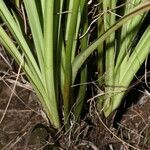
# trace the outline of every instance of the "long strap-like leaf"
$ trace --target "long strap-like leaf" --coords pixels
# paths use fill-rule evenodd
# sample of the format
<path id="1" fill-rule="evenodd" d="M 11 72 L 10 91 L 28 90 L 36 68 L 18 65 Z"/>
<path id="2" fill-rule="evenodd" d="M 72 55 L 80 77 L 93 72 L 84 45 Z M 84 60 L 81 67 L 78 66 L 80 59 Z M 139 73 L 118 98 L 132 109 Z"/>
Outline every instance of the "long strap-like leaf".
<path id="1" fill-rule="evenodd" d="M 150 1 L 147 1 L 143 3 L 138 6 L 131 12 L 125 16 L 121 19 L 109 29 L 102 35 L 92 44 L 86 49 L 77 56 L 74 61 L 73 64 L 72 73 L 73 71 L 73 81 L 74 81 L 78 71 L 82 65 L 93 51 L 97 48 L 100 43 L 101 43 L 109 36 L 113 33 L 124 24 L 129 20 L 133 18 L 133 17 L 150 9 Z"/>

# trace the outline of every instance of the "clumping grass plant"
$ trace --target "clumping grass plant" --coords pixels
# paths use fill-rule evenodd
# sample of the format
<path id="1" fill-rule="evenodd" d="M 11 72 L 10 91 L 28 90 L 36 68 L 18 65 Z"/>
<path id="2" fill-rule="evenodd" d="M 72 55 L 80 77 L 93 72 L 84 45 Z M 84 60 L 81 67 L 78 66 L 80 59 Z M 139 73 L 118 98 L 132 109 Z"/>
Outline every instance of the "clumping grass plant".
<path id="1" fill-rule="evenodd" d="M 150 51 L 150 46 L 149 42 L 150 36 L 150 26 L 148 25 L 141 31 L 143 27 L 143 23 L 146 17 L 146 16 L 150 15 L 146 11 L 145 13 L 141 13 L 130 20 L 126 23 L 123 24 L 121 28 L 106 38 L 102 45 L 98 47 L 98 51 L 99 55 L 105 55 L 105 61 L 99 56 L 98 66 L 99 76 L 101 79 L 99 83 L 101 87 L 102 82 L 105 84 L 104 95 L 103 97 L 100 97 L 99 104 L 104 113 L 106 117 L 110 115 L 110 113 L 114 111 L 120 104 L 122 100 L 125 93 L 140 67 L 148 55 Z M 124 16 L 133 11 L 135 7 L 145 1 L 141 0 L 126 1 L 118 6 L 125 5 L 120 8 L 116 6 L 120 1 L 114 0 L 110 2 L 103 0 L 102 4 L 98 9 L 103 12 L 108 12 L 101 17 L 102 23 L 98 27 L 99 29 L 98 34 L 100 35 L 111 28 L 119 18 L 122 20 Z M 104 79 L 101 78 L 104 73 L 105 75 Z M 137 9 L 138 11 L 138 6 Z"/>
<path id="2" fill-rule="evenodd" d="M 0 26 L 0 42 L 12 56 L 18 64 L 22 63 L 22 68 L 25 72 L 27 77 L 35 91 L 52 126 L 57 129 L 64 125 L 68 128 L 69 122 L 69 115 L 71 111 L 77 120 L 80 118 L 80 114 L 82 110 L 86 93 L 86 85 L 81 83 L 87 82 L 87 66 L 86 61 L 95 49 L 98 51 L 98 66 L 99 78 L 105 73 L 105 78 L 99 82 L 100 86 L 103 81 L 105 85 L 104 97 L 100 97 L 98 109 L 102 109 L 106 117 L 119 106 L 125 92 L 137 71 L 149 53 L 150 47 L 148 40 L 150 37 L 150 27 L 148 26 L 140 37 L 135 46 L 131 46 L 137 34 L 150 7 L 150 1 L 133 0 L 132 5 L 129 3 L 125 4 L 123 12 L 120 12 L 121 18 L 116 17 L 117 0 L 107 1 L 103 0 L 99 0 L 99 13 L 103 13 L 102 14 L 97 23 L 98 27 L 98 37 L 91 45 L 89 39 L 87 32 L 89 23 L 88 22 L 88 0 L 56 0 L 32 0 L 14 1 L 0 0 L 0 17 L 5 24 Z M 71 88 L 75 84 L 82 84 L 77 88 Z M 9 28 L 9 33 L 4 29 Z M 116 33 L 121 34 L 116 37 Z"/>

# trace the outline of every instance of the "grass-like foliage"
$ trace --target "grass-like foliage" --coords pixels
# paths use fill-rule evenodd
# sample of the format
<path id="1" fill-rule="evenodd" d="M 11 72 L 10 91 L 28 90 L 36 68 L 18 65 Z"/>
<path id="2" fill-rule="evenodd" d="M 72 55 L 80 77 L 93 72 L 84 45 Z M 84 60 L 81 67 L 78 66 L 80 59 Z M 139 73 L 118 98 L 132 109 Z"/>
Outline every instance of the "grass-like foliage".
<path id="1" fill-rule="evenodd" d="M 101 55 L 105 55 L 105 61 L 102 61 L 102 58 L 99 56 L 99 60 L 98 65 L 99 69 L 99 77 L 105 74 L 104 78 L 99 81 L 100 86 L 103 82 L 105 85 L 104 93 L 106 94 L 102 97 L 101 96 L 99 101 L 100 107 L 103 111 L 106 117 L 117 108 L 120 104 L 124 95 L 136 73 L 148 55 L 150 51 L 150 46 L 149 42 L 150 36 L 150 26 L 148 25 L 144 28 L 143 24 L 146 17 L 149 15 L 147 11 L 146 13 L 141 13 L 130 20 L 126 23 L 125 21 L 120 29 L 108 36 L 102 46 L 98 48 L 99 55 Z M 98 34 L 102 35 L 105 31 L 110 30 L 115 23 L 118 18 L 120 18 L 120 21 L 118 21 L 118 24 L 127 17 L 121 17 L 126 15 L 135 11 L 140 11 L 138 6 L 142 6 L 142 0 L 135 0 L 124 3 L 124 8 L 117 8 L 117 0 L 113 0 L 112 2 L 103 1 L 103 3 L 99 9 L 107 13 L 103 15 L 103 23 L 99 24 L 98 27 L 100 29 Z M 148 7 L 148 0 L 143 6 L 146 4 Z M 119 16 L 115 16 L 116 13 Z"/>
<path id="2" fill-rule="evenodd" d="M 88 0 L 36 0 L 11 1 L 0 0 L 0 16 L 5 24 L 4 26 L 0 26 L 0 42 L 12 56 L 18 64 L 22 64 L 22 68 L 25 72 L 27 77 L 35 91 L 53 127 L 60 128 L 62 124 L 68 126 L 70 111 L 77 120 L 80 116 L 84 101 L 86 92 L 86 84 L 73 89 L 71 86 L 76 83 L 85 83 L 87 80 L 87 68 L 86 61 L 95 49 L 98 51 L 98 67 L 99 77 L 103 76 L 105 71 L 105 77 L 102 81 L 106 84 L 105 91 L 105 95 L 99 99 L 100 109 L 102 108 L 106 117 L 114 110 L 118 107 L 123 97 L 126 90 L 140 66 L 148 55 L 150 48 L 148 40 L 150 39 L 150 26 L 147 27 L 136 43 L 136 46 L 131 46 L 140 28 L 147 13 L 144 13 L 150 9 L 150 2 L 148 1 L 133 0 L 132 4 L 128 3 L 123 7 L 125 9 L 119 14 L 123 16 L 119 20 L 115 12 L 117 4 L 117 0 L 112 0 L 111 2 L 104 0 L 99 0 L 99 12 L 103 12 L 97 23 L 98 27 L 98 37 L 91 45 L 89 41 L 88 34 L 83 34 L 87 32 L 89 23 L 88 22 Z M 9 33 L 4 29 L 9 28 Z M 118 32 L 120 36 L 116 36 Z M 81 39 L 80 35 L 84 35 Z M 98 83 L 101 84 L 102 80 Z"/>

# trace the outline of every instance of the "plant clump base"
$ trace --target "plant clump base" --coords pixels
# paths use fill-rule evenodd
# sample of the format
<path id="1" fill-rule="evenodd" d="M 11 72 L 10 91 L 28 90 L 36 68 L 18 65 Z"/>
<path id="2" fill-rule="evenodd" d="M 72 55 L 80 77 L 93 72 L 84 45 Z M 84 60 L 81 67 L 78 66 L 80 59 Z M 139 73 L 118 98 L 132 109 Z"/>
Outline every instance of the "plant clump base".
<path id="1" fill-rule="evenodd" d="M 148 97 L 143 97 L 144 100 L 141 100 L 137 103 L 127 108 L 123 108 L 127 110 L 125 111 L 121 120 L 117 123 L 118 127 L 114 128 L 112 123 L 107 120 L 101 119 L 103 117 L 96 110 L 94 105 L 90 105 L 90 110 L 86 117 L 78 123 L 72 121 L 72 126 L 65 132 L 61 131 L 56 134 L 53 129 L 50 129 L 48 124 L 42 116 L 37 114 L 28 108 L 25 106 L 27 106 L 38 112 L 42 109 L 37 102 L 37 98 L 33 92 L 20 87 L 16 87 L 16 91 L 19 97 L 23 100 L 24 104 L 14 95 L 10 106 L 3 121 L 0 125 L 1 132 L 0 133 L 0 143 L 1 149 L 5 148 L 14 150 L 15 149 L 26 149 L 30 150 L 35 149 L 39 149 L 41 148 L 47 150 L 51 149 L 58 150 L 65 150 L 69 149 L 78 150 L 104 150 L 109 149 L 112 147 L 116 150 L 128 148 L 133 149 L 135 148 L 140 149 L 150 149 L 150 136 L 149 127 L 150 102 Z M 0 108 L 0 115 L 1 117 L 9 96 L 8 88 L 3 82 L 1 82 L 0 95 L 0 99 L 1 103 Z"/>

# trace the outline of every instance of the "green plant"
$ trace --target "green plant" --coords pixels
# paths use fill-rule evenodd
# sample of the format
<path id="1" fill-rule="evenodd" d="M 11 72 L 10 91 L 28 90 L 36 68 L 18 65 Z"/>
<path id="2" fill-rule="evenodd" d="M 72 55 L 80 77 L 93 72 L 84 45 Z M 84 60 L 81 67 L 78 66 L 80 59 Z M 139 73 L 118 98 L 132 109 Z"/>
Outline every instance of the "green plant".
<path id="1" fill-rule="evenodd" d="M 35 0 L 24 0 L 23 2 L 24 6 L 22 11 L 27 13 L 20 14 L 18 10 L 20 5 L 18 0 L 11 8 L 4 0 L 0 0 L 0 16 L 5 23 L 4 27 L 0 25 L 0 42 L 15 59 L 18 64 L 22 63 L 22 67 L 35 91 L 53 127 L 60 128 L 62 121 L 60 118 L 60 113 L 64 114 L 64 120 L 63 124 L 67 127 L 69 122 L 69 114 L 71 110 L 77 119 L 79 118 L 83 106 L 86 89 L 86 85 L 81 86 L 77 89 L 70 88 L 72 84 L 79 83 L 79 84 L 87 81 L 87 71 L 86 60 L 92 52 L 102 44 L 105 40 L 109 42 L 114 41 L 114 32 L 133 17 L 150 9 L 150 2 L 144 2 L 116 22 L 115 18 L 113 16 L 110 26 L 104 24 L 105 29 L 100 35 L 95 42 L 89 46 L 88 35 L 86 34 L 80 39 L 78 34 L 84 34 L 87 30 L 88 26 L 87 5 L 87 0 L 69 0 L 65 1 L 61 0 L 56 1 L 52 0 L 43 0 L 39 1 Z M 123 94 L 113 95 L 113 100 L 109 105 L 105 106 L 105 101 L 99 103 L 103 103 L 105 116 L 109 116 L 110 112 L 117 108 L 122 98 Z M 132 67 L 135 63 L 136 72 L 140 65 L 138 63 L 136 57 L 138 56 L 143 62 L 148 53 L 148 45 L 143 53 L 135 54 L 142 49 L 140 48 L 132 53 L 130 61 L 132 63 Z M 126 59 L 121 63 L 121 67 L 117 68 L 113 68 L 107 73 L 118 79 L 118 74 L 124 70 L 123 66 L 128 66 L 127 56 L 124 52 L 124 56 L 118 57 L 122 60 L 126 55 Z M 131 67 L 130 68 L 121 74 L 123 74 L 123 79 L 113 81 L 115 85 L 121 84 L 122 80 L 126 87 L 128 86 L 133 77 L 132 72 L 129 78 L 124 77 L 124 75 L 130 71 Z M 140 40 L 139 44 L 144 43 L 149 36 L 149 27 L 145 32 L 144 37 Z M 113 55 L 114 47 L 111 47 L 111 52 L 108 53 L 107 57 L 112 61 L 114 61 Z M 108 75 L 109 83 L 111 83 L 114 78 Z M 5 26 L 8 28 L 11 36 L 4 29 Z M 108 5 L 104 3 L 103 9 L 105 10 Z M 31 29 L 32 39 L 29 35 Z M 105 21 L 107 14 L 103 16 Z M 106 91 L 110 91 L 112 89 L 107 89 Z M 120 66 L 120 61 L 119 59 L 118 64 Z M 114 74 L 114 69 L 117 72 Z M 78 74 L 78 79 L 76 82 L 77 76 Z M 116 5 L 112 5 L 113 8 Z M 14 39 L 16 43 L 13 42 Z"/>
<path id="2" fill-rule="evenodd" d="M 150 46 L 149 42 L 150 36 L 150 26 L 147 26 L 143 31 L 142 36 L 140 31 L 144 20 L 148 13 L 142 13 L 136 16 L 125 24 L 116 32 L 115 32 L 110 36 L 106 38 L 105 43 L 103 43 L 104 47 L 99 48 L 99 53 L 105 55 L 105 62 L 100 60 L 100 64 L 99 71 L 100 69 L 99 77 L 101 77 L 104 73 L 101 69 L 104 65 L 105 74 L 103 81 L 105 85 L 105 96 L 101 97 L 99 102 L 100 106 L 104 113 L 106 117 L 117 108 L 120 104 L 124 95 L 135 75 L 138 70 L 148 55 L 150 51 Z M 135 0 L 124 3 L 123 7 L 117 9 L 117 1 L 115 0 L 108 2 L 104 0 L 103 5 L 99 8 L 102 12 L 106 12 L 103 17 L 103 21 L 99 27 L 103 26 L 103 31 L 100 30 L 100 34 L 101 34 L 110 28 L 116 22 L 118 15 L 120 19 L 121 18 L 129 13 L 133 11 L 134 7 L 142 3 L 142 0 Z"/>
<path id="3" fill-rule="evenodd" d="M 99 28 L 98 33 L 100 37 L 84 51 L 79 54 L 74 62 L 73 67 L 74 75 L 78 69 L 91 53 L 98 47 L 98 55 L 99 53 L 98 62 L 98 69 L 100 81 L 99 80 L 100 87 L 102 83 L 106 85 L 103 93 L 101 94 L 98 105 L 98 109 L 102 110 L 107 118 L 118 106 L 119 106 L 128 87 L 135 75 L 138 70 L 148 55 L 150 51 L 150 46 L 148 41 L 150 37 L 150 28 L 148 25 L 144 33 L 140 38 L 140 39 L 136 44 L 136 46 L 132 47 L 133 42 L 137 35 L 143 21 L 146 15 L 143 10 L 149 10 L 150 6 L 150 1 L 141 2 L 143 1 L 133 1 L 136 2 L 131 4 L 131 8 L 126 4 L 126 8 L 125 13 L 122 18 L 121 18 L 116 21 L 114 14 L 116 12 L 104 15 L 104 21 L 100 20 Z M 107 9 L 111 9 L 115 10 L 117 1 L 113 1 L 109 3 L 105 1 L 103 2 L 102 11 L 107 13 Z M 118 28 L 122 27 L 120 32 L 122 37 L 117 38 L 115 36 L 115 32 Z M 105 56 L 105 61 L 104 63 L 102 56 L 106 55 Z M 105 43 L 105 50 L 103 47 Z M 136 8 L 135 5 L 139 5 Z M 103 80 L 102 76 L 105 76 Z M 133 18 L 135 19 L 130 19 Z"/>
<path id="4" fill-rule="evenodd" d="M 14 43 L 11 37 L 10 38 L 1 25 L 0 30 L 0 40 L 1 42 L 12 56 L 14 57 L 18 64 L 23 61 L 22 67 L 36 92 L 43 107 L 51 123 L 55 128 L 59 128 L 61 126 L 59 113 L 61 113 L 58 108 L 62 99 L 64 104 L 60 107 L 64 113 L 64 124 L 68 121 L 67 119 L 70 113 L 70 109 L 74 106 L 73 110 L 77 119 L 82 109 L 86 86 L 85 85 L 79 88 L 77 97 L 75 97 L 76 101 L 75 106 L 74 103 L 73 94 L 71 86 L 72 84 L 72 62 L 75 58 L 77 46 L 77 39 L 79 34 L 79 30 L 81 30 L 80 33 L 85 32 L 87 27 L 87 4 L 86 0 L 68 1 L 58 1 L 50 0 L 46 1 L 44 0 L 40 1 L 34 0 L 30 1 L 28 0 L 24 0 L 22 5 L 23 7 L 22 14 L 19 14 L 21 10 L 19 9 L 20 1 L 16 1 L 12 3 L 6 1 L 0 0 L 0 15 L 15 40 L 17 44 Z M 80 82 L 86 82 L 86 65 L 84 65 L 80 71 L 81 77 Z M 86 35 L 81 41 L 80 39 L 81 47 L 81 51 L 86 48 L 88 43 Z M 30 30 L 31 30 L 32 38 L 29 37 Z M 14 6 L 10 8 L 10 4 Z M 84 23 L 81 19 L 86 21 Z M 67 11 L 64 13 L 62 12 Z"/>

